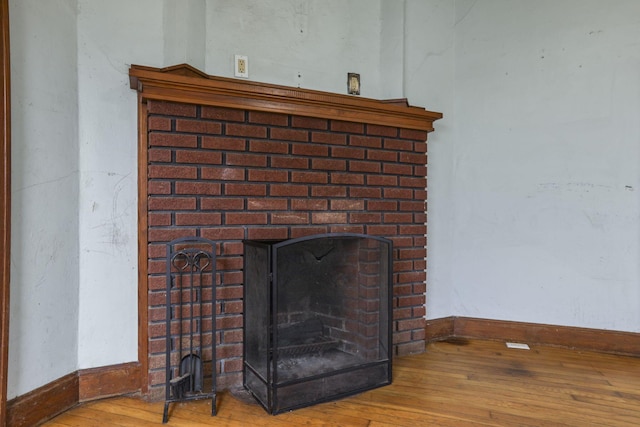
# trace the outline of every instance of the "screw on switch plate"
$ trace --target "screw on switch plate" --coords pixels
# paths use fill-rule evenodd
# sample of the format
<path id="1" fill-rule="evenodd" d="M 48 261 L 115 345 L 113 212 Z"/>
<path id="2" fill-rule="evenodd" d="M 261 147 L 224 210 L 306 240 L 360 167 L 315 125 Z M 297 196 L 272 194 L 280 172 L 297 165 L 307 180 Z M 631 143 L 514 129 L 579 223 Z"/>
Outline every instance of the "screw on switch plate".
<path id="1" fill-rule="evenodd" d="M 234 60 L 234 77 L 240 77 L 247 78 L 249 77 L 248 70 L 248 57 L 244 55 L 235 55 Z"/>

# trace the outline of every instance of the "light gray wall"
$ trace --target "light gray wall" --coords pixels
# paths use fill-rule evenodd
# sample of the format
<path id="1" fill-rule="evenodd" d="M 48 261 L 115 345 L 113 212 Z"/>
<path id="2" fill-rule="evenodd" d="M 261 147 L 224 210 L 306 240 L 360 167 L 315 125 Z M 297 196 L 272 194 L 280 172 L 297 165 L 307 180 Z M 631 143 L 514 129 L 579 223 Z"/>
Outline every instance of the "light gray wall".
<path id="1" fill-rule="evenodd" d="M 640 95 L 640 2 L 629 0 L 539 0 L 456 1 L 454 33 L 455 41 L 454 151 L 450 187 L 453 200 L 451 282 L 454 292 L 450 314 L 640 332 L 639 243 Z"/>
<path id="2" fill-rule="evenodd" d="M 130 64 L 135 63 L 159 67 L 164 65 L 165 33 L 174 36 L 175 25 L 163 18 L 164 3 L 153 0 L 112 0 L 108 2 L 89 0 L 79 0 L 78 29 L 78 76 L 80 167 L 80 283 L 79 340 L 78 345 L 79 369 L 137 360 L 137 94 L 129 88 L 128 71 Z"/>
<path id="3" fill-rule="evenodd" d="M 206 0 L 164 0 L 163 16 L 164 48 L 164 63 L 172 65 L 186 63 L 200 70 L 205 70 L 206 50 L 206 16 L 207 4 Z"/>
<path id="4" fill-rule="evenodd" d="M 251 80 L 342 93 L 346 93 L 347 72 L 361 73 L 361 95 L 379 99 L 381 92 L 380 68 L 381 20 L 381 0 L 286 0 L 268 1 L 234 0 L 207 0 L 206 73 L 229 77 L 233 76 L 233 54 L 247 55 L 249 59 L 249 76 Z"/>
<path id="5" fill-rule="evenodd" d="M 12 169 L 12 213 L 11 284 L 8 395 L 9 399 L 77 370 L 78 280 L 78 127 L 76 49 L 76 9 L 74 0 L 55 0 L 44 2 L 36 0 L 11 0 L 10 5 L 11 17 Z"/>
<path id="6" fill-rule="evenodd" d="M 449 0 L 407 0 L 405 8 L 403 90 L 404 94 L 412 104 L 423 106 L 430 110 L 442 112 L 445 116 L 434 124 L 436 131 L 428 135 L 428 191 L 427 296 L 426 310 L 428 318 L 451 317 L 456 290 L 452 282 L 452 270 L 456 265 L 453 252 L 453 218 L 455 198 L 452 192 L 452 175 L 455 149 L 461 142 L 455 138 L 454 132 L 456 120 L 454 108 L 455 96 L 454 68 L 455 38 L 453 22 L 455 3 Z"/>
<path id="7" fill-rule="evenodd" d="M 393 99 L 402 98 L 405 93 L 404 87 L 405 49 L 405 0 L 382 0 L 381 5 L 380 17 L 381 21 L 380 38 L 380 59 L 379 68 L 380 72 L 379 99 Z"/>

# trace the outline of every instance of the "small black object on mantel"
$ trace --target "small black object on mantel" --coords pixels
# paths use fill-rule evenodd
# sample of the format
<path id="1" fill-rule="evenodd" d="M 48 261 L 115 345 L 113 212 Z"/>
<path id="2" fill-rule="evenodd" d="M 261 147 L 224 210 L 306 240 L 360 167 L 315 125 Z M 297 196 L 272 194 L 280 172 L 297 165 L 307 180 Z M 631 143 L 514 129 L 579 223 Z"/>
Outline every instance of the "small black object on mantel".
<path id="1" fill-rule="evenodd" d="M 347 83 L 348 93 L 354 95 L 360 95 L 360 74 L 356 73 L 348 73 L 348 79 Z"/>

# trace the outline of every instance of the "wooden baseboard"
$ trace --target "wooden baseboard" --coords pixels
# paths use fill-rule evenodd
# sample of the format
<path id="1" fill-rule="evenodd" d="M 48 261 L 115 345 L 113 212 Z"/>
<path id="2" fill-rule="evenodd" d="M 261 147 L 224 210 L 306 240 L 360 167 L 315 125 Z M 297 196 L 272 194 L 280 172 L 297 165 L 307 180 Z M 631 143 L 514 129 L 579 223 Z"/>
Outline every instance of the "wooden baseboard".
<path id="1" fill-rule="evenodd" d="M 78 371 L 79 383 L 79 401 L 82 402 L 113 396 L 133 393 L 140 390 L 141 366 L 138 362 L 128 363 L 103 367 L 82 370 Z"/>
<path id="2" fill-rule="evenodd" d="M 28 427 L 37 425 L 54 417 L 81 402 L 107 397 L 133 393 L 140 390 L 140 366 L 139 362 L 135 362 L 77 371 L 69 374 L 30 392 L 11 400 L 7 404 L 7 425 L 13 427 Z"/>
<path id="3" fill-rule="evenodd" d="M 432 319 L 426 321 L 425 332 L 425 338 L 427 342 L 443 340 L 454 336 L 454 327 L 455 317 L 446 317 L 448 318 Z"/>
<path id="4" fill-rule="evenodd" d="M 7 403 L 7 425 L 14 427 L 28 427 L 37 425 L 57 415 L 74 406 L 78 403 L 79 386 L 77 373 L 74 372 L 36 389 L 24 395 L 15 398 Z"/>
<path id="5" fill-rule="evenodd" d="M 640 333 L 552 325 L 520 322 L 461 317 L 449 317 L 439 319 L 427 320 L 427 324 L 425 329 L 427 341 L 436 341 L 451 338 L 462 338 L 500 340 L 520 342 L 537 345 L 548 345 L 583 350 L 603 352 L 623 355 L 640 356 Z"/>

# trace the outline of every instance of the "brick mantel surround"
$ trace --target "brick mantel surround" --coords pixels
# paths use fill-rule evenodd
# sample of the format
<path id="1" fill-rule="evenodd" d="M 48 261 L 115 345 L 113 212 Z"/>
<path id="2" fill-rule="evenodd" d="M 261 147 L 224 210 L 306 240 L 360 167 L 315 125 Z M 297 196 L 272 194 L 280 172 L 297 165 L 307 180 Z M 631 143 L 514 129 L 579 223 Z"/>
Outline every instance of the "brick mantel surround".
<path id="1" fill-rule="evenodd" d="M 241 385 L 243 250 L 242 239 L 285 239 L 326 232 L 355 232 L 387 237 L 394 241 L 394 274 L 393 319 L 394 354 L 401 355 L 425 351 L 426 164 L 427 134 L 442 114 L 408 106 L 405 100 L 385 101 L 209 76 L 188 65 L 159 69 L 132 65 L 130 72 L 131 87 L 139 93 L 139 346 L 143 393 L 160 398 L 164 383 L 164 269 L 165 243 L 175 238 L 198 235 L 218 242 L 217 310 L 219 387 L 226 388 Z"/>

